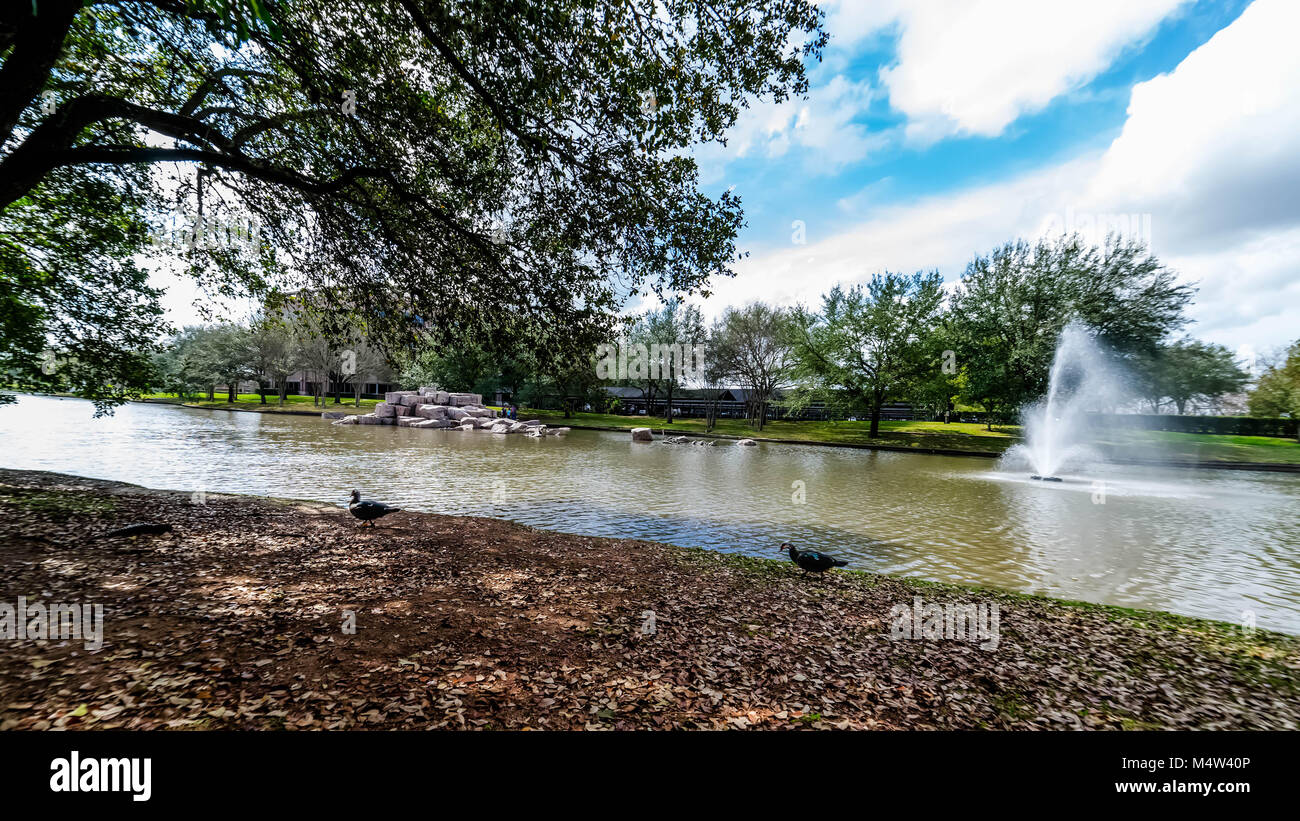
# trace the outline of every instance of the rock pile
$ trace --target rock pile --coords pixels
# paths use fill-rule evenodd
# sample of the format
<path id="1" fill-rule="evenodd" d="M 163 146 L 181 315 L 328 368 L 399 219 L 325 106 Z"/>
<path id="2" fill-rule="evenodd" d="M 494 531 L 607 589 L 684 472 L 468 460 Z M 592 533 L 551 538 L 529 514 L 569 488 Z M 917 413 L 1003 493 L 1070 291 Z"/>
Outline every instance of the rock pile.
<path id="1" fill-rule="evenodd" d="M 422 387 L 415 391 L 398 391 L 386 393 L 384 401 L 377 404 L 372 414 L 354 415 L 335 420 L 332 424 L 389 425 L 426 429 L 467 430 L 482 430 L 500 434 L 523 433 L 530 436 L 563 435 L 569 431 L 568 427 L 550 428 L 536 420 L 524 422 L 499 418 L 496 411 L 484 406 L 480 394 L 448 392 L 429 387 Z"/>

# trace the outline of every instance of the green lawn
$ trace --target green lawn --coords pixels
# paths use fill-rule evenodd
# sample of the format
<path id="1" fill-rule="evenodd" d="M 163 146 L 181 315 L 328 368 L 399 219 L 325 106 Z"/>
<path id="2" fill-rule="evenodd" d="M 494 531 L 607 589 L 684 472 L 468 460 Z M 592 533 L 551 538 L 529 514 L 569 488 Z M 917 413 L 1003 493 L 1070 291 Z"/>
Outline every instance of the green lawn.
<path id="1" fill-rule="evenodd" d="M 1300 464 L 1300 443 L 1293 439 L 1275 437 L 1214 435 L 1160 431 L 1110 431 L 1100 443 L 1112 454 L 1133 458 L 1173 458 L 1204 461 L 1266 462 L 1275 463 Z"/>
<path id="2" fill-rule="evenodd" d="M 864 421 L 801 422 L 769 421 L 761 434 L 741 420 L 723 419 L 716 424 L 712 433 L 745 437 L 783 439 L 802 441 L 856 444 L 877 444 L 893 446 L 999 452 L 1018 442 L 1019 428 L 1014 426 L 995 426 L 991 432 L 979 423 L 950 423 L 919 421 L 881 421 L 879 438 L 871 439 L 868 434 L 871 423 Z M 668 426 L 661 417 L 635 417 L 605 414 L 577 413 L 567 421 L 559 412 L 519 409 L 520 419 L 538 418 L 550 425 L 573 424 L 621 428 L 652 427 L 657 434 L 661 429 L 669 433 L 705 433 L 705 422 L 701 419 L 677 419 Z"/>
<path id="3" fill-rule="evenodd" d="M 312 397 L 292 395 L 286 397 L 285 404 L 280 406 L 276 395 L 268 394 L 266 404 L 262 404 L 258 394 L 238 394 L 234 403 L 229 402 L 226 394 L 217 393 L 213 401 L 207 401 L 206 395 L 185 402 L 174 394 L 147 394 L 143 398 L 153 401 L 174 403 L 194 407 L 247 410 L 266 412 L 305 411 L 315 412 L 330 411 L 354 414 L 370 412 L 381 399 L 362 399 L 360 407 L 354 406 L 352 397 L 340 397 L 341 404 L 334 404 L 333 397 L 326 397 L 325 406 L 314 406 Z"/>
<path id="4" fill-rule="evenodd" d="M 881 422 L 880 438 L 869 438 L 869 422 L 768 422 L 761 434 L 741 420 L 721 420 L 712 432 L 717 434 L 813 442 L 866 444 L 1000 453 L 1020 441 L 1020 426 L 995 426 L 990 432 L 983 424 L 916 421 Z M 1111 455 L 1124 458 L 1300 464 L 1300 442 L 1284 438 L 1213 435 L 1134 430 L 1109 432 L 1098 445 Z M 520 419 L 538 418 L 550 425 L 581 425 L 618 428 L 651 427 L 657 433 L 704 433 L 703 419 L 680 419 L 667 426 L 662 417 L 637 417 L 577 412 L 567 421 L 559 412 L 520 409 Z"/>

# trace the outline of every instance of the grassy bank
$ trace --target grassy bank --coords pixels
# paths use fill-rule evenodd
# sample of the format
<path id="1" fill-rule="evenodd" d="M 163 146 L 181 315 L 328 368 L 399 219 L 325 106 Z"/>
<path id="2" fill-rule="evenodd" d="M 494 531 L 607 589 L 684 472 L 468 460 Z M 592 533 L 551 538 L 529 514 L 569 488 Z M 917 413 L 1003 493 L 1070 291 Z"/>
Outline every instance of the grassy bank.
<path id="1" fill-rule="evenodd" d="M 291 412 L 296 413 L 318 413 L 328 411 L 352 414 L 369 413 L 381 399 L 360 399 L 360 406 L 354 406 L 352 397 L 341 397 L 341 402 L 335 405 L 333 397 L 326 397 L 324 406 L 314 405 L 312 397 L 292 395 L 287 397 L 283 405 L 278 404 L 278 396 L 268 394 L 265 405 L 258 394 L 236 394 L 236 402 L 230 402 L 227 395 L 218 393 L 212 401 L 202 398 L 183 399 L 173 394 L 146 394 L 143 399 L 150 402 L 176 404 L 190 407 L 275 413 Z"/>
<path id="2" fill-rule="evenodd" d="M 104 644 L 92 651 L 78 641 L 0 641 L 0 729 L 94 728 L 249 729 L 383 728 L 556 729 L 753 728 L 769 729 L 1024 728 L 1296 728 L 1300 722 L 1300 639 L 1216 622 L 843 571 L 822 580 L 807 578 L 788 562 L 740 557 L 638 541 L 571 536 L 489 519 L 399 513 L 364 531 L 343 509 L 320 504 L 215 495 L 195 505 L 189 495 L 48 473 L 0 471 L 1 601 L 95 602 L 105 606 Z M 891 609 L 921 596 L 926 604 L 999 607 L 997 648 L 962 640 L 890 638 Z M 139 521 L 169 524 L 170 534 L 124 538 L 95 538 L 112 528 Z M 355 633 L 343 630 L 347 611 L 356 615 Z"/>
<path id="3" fill-rule="evenodd" d="M 716 435 L 820 443 L 935 449 L 999 454 L 1022 441 L 1020 426 L 994 426 L 990 431 L 981 423 L 949 423 L 922 421 L 881 421 L 879 438 L 869 437 L 869 421 L 804 422 L 770 421 L 760 433 L 742 420 L 720 420 L 711 433 Z M 1157 431 L 1119 430 L 1106 433 L 1098 441 L 1101 450 L 1114 457 L 1132 459 L 1219 462 L 1254 462 L 1276 464 L 1300 464 L 1300 442 L 1284 438 L 1195 434 Z M 567 419 L 559 412 L 520 409 L 520 418 L 537 418 L 550 425 L 590 426 L 623 429 L 646 427 L 672 435 L 706 433 L 703 419 L 676 419 L 668 426 L 662 417 L 637 417 L 577 412 Z"/>

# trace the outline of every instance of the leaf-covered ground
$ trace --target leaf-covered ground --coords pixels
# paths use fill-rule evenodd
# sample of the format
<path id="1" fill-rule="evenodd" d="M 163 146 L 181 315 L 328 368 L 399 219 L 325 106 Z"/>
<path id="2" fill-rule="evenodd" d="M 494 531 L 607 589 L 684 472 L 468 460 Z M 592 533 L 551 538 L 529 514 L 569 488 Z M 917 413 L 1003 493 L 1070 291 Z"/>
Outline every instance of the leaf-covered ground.
<path id="1" fill-rule="evenodd" d="M 534 729 L 729 728 L 1296 728 L 1300 721 L 1300 640 L 1223 624 L 839 571 L 819 583 L 790 565 L 637 541 L 590 538 L 540 531 L 495 520 L 399 512 L 364 530 L 343 508 L 210 494 L 202 505 L 182 494 L 47 473 L 0 471 L 0 600 L 15 605 L 18 598 L 105 605 L 105 644 L 92 653 L 79 641 L 0 641 L 0 728 L 263 729 L 373 728 Z M 890 640 L 888 611 L 918 594 L 929 604 L 998 602 L 1001 640 L 995 651 L 952 640 Z M 170 523 L 169 535 L 104 539 L 91 537 L 132 522 Z M 356 633 L 343 632 L 345 610 L 356 612 Z M 655 613 L 654 632 L 643 632 L 646 610 Z"/>

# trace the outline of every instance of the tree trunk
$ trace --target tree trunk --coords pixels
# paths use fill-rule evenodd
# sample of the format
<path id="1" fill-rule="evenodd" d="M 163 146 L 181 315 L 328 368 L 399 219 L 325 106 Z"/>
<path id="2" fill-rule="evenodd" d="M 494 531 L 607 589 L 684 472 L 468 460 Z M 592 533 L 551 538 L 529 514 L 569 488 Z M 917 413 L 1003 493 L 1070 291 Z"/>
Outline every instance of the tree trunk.
<path id="1" fill-rule="evenodd" d="M 284 406 L 287 396 L 287 392 L 288 388 L 287 379 L 283 379 L 279 381 L 278 396 L 278 402 L 279 406 Z"/>
<path id="2" fill-rule="evenodd" d="M 869 438 L 879 438 L 879 429 L 881 414 L 881 407 L 883 403 L 879 401 L 873 401 L 871 409 L 871 416 L 869 432 Z"/>
<path id="3" fill-rule="evenodd" d="M 666 394 L 667 403 L 665 409 L 665 424 L 672 424 L 673 419 L 672 415 L 673 411 L 672 406 L 672 397 L 673 393 L 670 386 Z"/>

